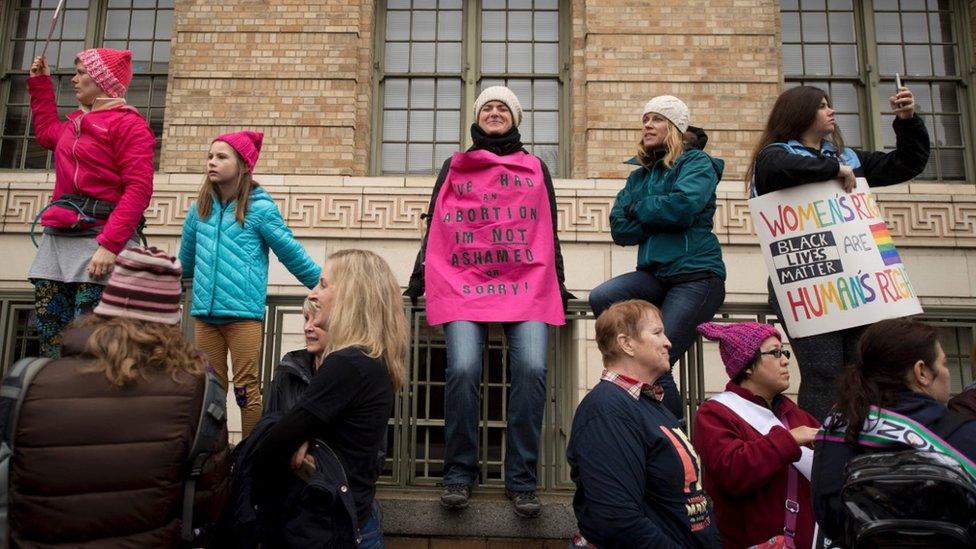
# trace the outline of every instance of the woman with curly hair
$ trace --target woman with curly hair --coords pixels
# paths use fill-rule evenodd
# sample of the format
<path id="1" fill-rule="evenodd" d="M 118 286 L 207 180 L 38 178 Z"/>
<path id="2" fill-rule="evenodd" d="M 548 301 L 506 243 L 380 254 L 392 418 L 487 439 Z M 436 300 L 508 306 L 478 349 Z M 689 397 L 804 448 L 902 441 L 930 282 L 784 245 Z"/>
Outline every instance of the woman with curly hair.
<path id="1" fill-rule="evenodd" d="M 65 330 L 61 358 L 42 366 L 28 387 L 12 439 L 16 441 L 11 467 L 9 526 L 11 546 L 109 546 L 172 547 L 180 545 L 182 508 L 189 453 L 201 420 L 201 409 L 209 374 L 201 354 L 183 338 L 180 328 L 180 262 L 156 248 L 129 248 L 120 253 L 95 312 L 77 320 Z M 226 496 L 228 465 L 226 420 L 220 415 L 221 428 L 195 489 L 194 527 L 202 530 L 217 517 Z"/>

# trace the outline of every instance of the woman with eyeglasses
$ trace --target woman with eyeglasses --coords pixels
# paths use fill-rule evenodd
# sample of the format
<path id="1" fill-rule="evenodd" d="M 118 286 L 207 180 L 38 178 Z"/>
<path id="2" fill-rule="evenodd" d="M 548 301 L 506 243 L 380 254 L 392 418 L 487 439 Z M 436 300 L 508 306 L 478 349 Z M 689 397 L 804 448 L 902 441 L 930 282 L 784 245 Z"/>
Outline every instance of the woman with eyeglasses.
<path id="1" fill-rule="evenodd" d="M 694 424 L 693 443 L 701 459 L 705 490 L 712 498 L 723 547 L 745 548 L 783 536 L 778 542 L 797 547 L 810 547 L 814 536 L 814 518 L 811 500 L 810 472 L 812 461 L 812 443 L 820 425 L 818 421 L 783 394 L 790 386 L 789 362 L 790 351 L 783 349 L 781 333 L 771 325 L 752 322 L 723 324 L 710 322 L 699 326 L 698 331 L 708 340 L 718 341 L 720 354 L 730 379 L 725 391 L 705 401 L 698 409 Z"/>

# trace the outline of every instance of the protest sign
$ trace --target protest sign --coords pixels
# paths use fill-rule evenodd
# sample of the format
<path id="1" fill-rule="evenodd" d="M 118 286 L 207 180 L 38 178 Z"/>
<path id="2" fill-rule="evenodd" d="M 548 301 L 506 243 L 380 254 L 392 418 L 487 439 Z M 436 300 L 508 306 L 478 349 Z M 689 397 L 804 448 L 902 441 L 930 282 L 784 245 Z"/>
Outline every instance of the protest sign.
<path id="1" fill-rule="evenodd" d="M 552 325 L 563 325 L 565 320 L 555 267 L 554 234 L 548 194 L 540 162 L 536 157 L 521 152 L 498 157 L 486 149 L 454 154 L 446 179 L 435 201 L 425 252 L 425 288 L 428 322 L 433 325 L 459 320 L 490 322 L 542 321 Z"/>
<path id="2" fill-rule="evenodd" d="M 798 186 L 749 199 L 750 211 L 770 277 L 788 329 L 792 337 L 804 337 L 872 323 L 882 319 L 902 317 L 922 312 L 918 298 L 876 202 L 863 178 L 859 178 L 853 192 L 845 193 L 835 181 Z"/>

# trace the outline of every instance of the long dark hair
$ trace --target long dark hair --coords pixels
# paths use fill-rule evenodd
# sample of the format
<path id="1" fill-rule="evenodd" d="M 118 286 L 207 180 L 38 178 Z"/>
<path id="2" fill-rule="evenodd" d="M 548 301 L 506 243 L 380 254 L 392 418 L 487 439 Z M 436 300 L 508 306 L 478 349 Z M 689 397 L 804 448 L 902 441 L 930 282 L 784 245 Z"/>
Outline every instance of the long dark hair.
<path id="1" fill-rule="evenodd" d="M 823 99 L 827 99 L 828 105 L 832 105 L 829 97 L 825 91 L 819 88 L 811 86 L 798 86 L 782 92 L 777 99 L 770 113 L 764 130 L 753 152 L 745 177 L 747 183 L 751 182 L 757 157 L 760 152 L 768 145 L 775 142 L 783 142 L 799 138 L 815 122 L 818 110 Z M 839 128 L 835 124 L 835 129 L 827 139 L 841 152 L 844 148 L 844 142 Z"/>
<path id="2" fill-rule="evenodd" d="M 243 227 L 252 190 L 260 186 L 254 179 L 242 157 L 232 147 L 238 167 L 238 178 L 234 200 L 236 200 L 235 211 L 235 217 L 238 223 Z M 197 212 L 200 220 L 210 219 L 213 198 L 220 200 L 220 195 L 216 184 L 212 182 L 205 176 L 204 181 L 197 198 Z"/>
<path id="3" fill-rule="evenodd" d="M 835 427 L 846 426 L 845 442 L 855 445 L 871 405 L 883 407 L 895 404 L 897 392 L 908 390 L 906 379 L 918 360 L 922 360 L 934 373 L 937 356 L 937 330 L 933 327 L 911 319 L 892 319 L 878 322 L 866 329 L 859 342 L 858 359 L 854 364 L 848 364 L 837 382 L 837 401 L 834 415 Z"/>

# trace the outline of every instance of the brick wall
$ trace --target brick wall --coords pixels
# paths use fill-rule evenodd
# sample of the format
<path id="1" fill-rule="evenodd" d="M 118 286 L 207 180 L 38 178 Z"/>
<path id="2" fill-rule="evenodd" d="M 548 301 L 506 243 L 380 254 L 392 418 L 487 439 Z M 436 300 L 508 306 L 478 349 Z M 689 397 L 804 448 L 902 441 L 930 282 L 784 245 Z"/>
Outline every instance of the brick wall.
<path id="1" fill-rule="evenodd" d="M 645 102 L 655 95 L 672 94 L 686 101 L 691 111 L 693 125 L 705 127 L 711 137 L 707 151 L 726 160 L 725 180 L 741 179 L 754 141 L 781 86 L 778 3 L 767 0 L 690 0 L 651 2 L 636 0 L 575 0 L 572 5 L 572 27 L 573 169 L 573 177 L 609 178 L 625 176 L 629 169 L 619 163 L 634 154 L 639 134 L 641 110 Z"/>
<path id="2" fill-rule="evenodd" d="M 188 173 L 203 172 L 204 151 L 210 139 L 219 133 L 244 128 L 264 131 L 267 138 L 258 169 L 259 173 L 294 174 L 365 175 L 369 149 L 369 122 L 373 43 L 374 3 L 365 1 L 255 0 L 228 0 L 218 3 L 195 0 L 176 3 L 161 168 L 164 172 Z"/>

